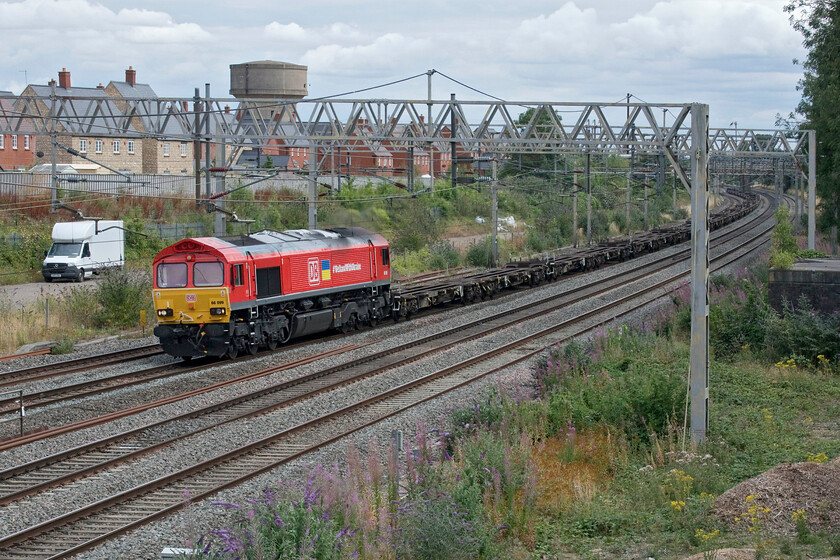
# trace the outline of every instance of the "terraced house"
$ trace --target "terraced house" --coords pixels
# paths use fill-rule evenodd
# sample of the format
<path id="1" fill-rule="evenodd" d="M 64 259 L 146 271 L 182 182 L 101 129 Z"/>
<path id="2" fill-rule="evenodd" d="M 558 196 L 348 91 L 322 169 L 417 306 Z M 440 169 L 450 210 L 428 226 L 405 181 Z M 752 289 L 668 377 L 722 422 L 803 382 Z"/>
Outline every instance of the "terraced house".
<path id="1" fill-rule="evenodd" d="M 15 134 L 0 134 L 0 169 L 7 170 L 25 169 L 31 167 L 35 162 L 34 130 L 29 122 L 12 116 L 10 124 Z M 7 96 L 12 97 L 12 92 L 0 91 L 0 103 L 3 115 L 14 115 L 14 106 L 8 99 L 1 98 Z"/>

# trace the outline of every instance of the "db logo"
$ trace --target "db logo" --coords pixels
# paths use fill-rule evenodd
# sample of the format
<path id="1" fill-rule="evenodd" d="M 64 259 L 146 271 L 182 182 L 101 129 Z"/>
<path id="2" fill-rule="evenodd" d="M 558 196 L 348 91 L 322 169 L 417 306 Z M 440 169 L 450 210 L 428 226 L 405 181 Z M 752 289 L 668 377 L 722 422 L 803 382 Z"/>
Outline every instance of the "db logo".
<path id="1" fill-rule="evenodd" d="M 316 285 L 320 284 L 321 278 L 321 266 L 319 258 L 312 258 L 308 260 L 308 280 L 310 285 Z"/>

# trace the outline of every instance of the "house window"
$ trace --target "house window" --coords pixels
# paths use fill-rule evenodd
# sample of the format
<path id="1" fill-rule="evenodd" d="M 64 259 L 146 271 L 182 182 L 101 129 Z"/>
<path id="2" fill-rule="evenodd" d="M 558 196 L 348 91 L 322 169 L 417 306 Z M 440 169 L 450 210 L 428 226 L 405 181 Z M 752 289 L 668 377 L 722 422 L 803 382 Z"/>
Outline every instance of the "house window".
<path id="1" fill-rule="evenodd" d="M 12 148 L 13 150 L 17 150 L 18 148 L 18 136 L 16 135 L 12 135 Z"/>
<path id="2" fill-rule="evenodd" d="M 5 136 L 1 134 L 0 135 L 0 149 L 5 149 Z"/>
<path id="3" fill-rule="evenodd" d="M 82 154 L 87 152 L 87 141 L 86 139 L 82 139 L 80 141 L 79 150 Z"/>
<path id="4" fill-rule="evenodd" d="M 163 156 L 165 157 L 169 157 L 170 153 L 170 150 L 169 143 L 163 143 Z"/>
<path id="5" fill-rule="evenodd" d="M 113 142 L 112 140 L 113 153 L 115 154 L 119 154 L 120 152 L 120 141 L 118 140 L 114 140 Z"/>
<path id="6" fill-rule="evenodd" d="M 129 154 L 134 154 L 135 152 L 135 143 L 132 139 L 127 142 L 127 149 Z"/>
<path id="7" fill-rule="evenodd" d="M 95 152 L 98 154 L 102 153 L 103 146 L 103 142 L 100 138 L 95 141 Z"/>
<path id="8" fill-rule="evenodd" d="M 24 135 L 24 149 L 26 150 L 30 150 L 30 136 L 28 135 Z"/>
<path id="9" fill-rule="evenodd" d="M 187 155 L 187 143 L 183 143 L 183 141 L 180 145 L 181 157 L 186 157 Z"/>

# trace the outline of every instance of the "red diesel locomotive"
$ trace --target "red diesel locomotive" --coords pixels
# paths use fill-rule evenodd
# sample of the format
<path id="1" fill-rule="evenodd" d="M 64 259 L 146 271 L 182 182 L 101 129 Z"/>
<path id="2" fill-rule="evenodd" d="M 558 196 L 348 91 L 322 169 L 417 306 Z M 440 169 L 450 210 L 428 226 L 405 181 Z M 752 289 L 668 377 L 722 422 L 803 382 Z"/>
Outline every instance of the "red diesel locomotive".
<path id="1" fill-rule="evenodd" d="M 188 360 L 197 356 L 235 357 L 242 352 L 253 354 L 262 346 L 273 349 L 293 338 L 333 329 L 345 331 L 356 326 L 375 323 L 391 313 L 391 279 L 389 245 L 382 236 L 360 228 L 336 228 L 325 230 L 263 231 L 249 235 L 184 239 L 162 250 L 154 260 L 154 280 L 153 297 L 158 323 L 154 331 L 165 353 Z"/>

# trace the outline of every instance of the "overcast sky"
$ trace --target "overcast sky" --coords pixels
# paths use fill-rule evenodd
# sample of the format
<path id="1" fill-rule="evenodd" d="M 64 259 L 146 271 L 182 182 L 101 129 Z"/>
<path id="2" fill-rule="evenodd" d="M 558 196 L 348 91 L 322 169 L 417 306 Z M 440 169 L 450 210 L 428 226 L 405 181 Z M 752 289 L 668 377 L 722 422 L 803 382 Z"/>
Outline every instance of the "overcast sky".
<path id="1" fill-rule="evenodd" d="M 20 93 L 26 83 L 44 84 L 64 66 L 71 71 L 72 85 L 91 87 L 122 79 L 129 64 L 137 71 L 137 82 L 150 84 L 160 96 L 190 97 L 209 81 L 213 97 L 229 97 L 229 64 L 268 59 L 308 65 L 309 97 L 327 96 L 394 81 L 435 69 L 472 87 L 508 101 L 619 101 L 629 92 L 641 101 L 669 103 L 708 102 L 712 127 L 727 127 L 735 120 L 739 127 L 773 128 L 776 114 L 788 115 L 800 100 L 796 87 L 802 70 L 791 61 L 804 58 L 801 36 L 792 30 L 781 0 L 429 0 L 382 1 L 378 0 L 237 0 L 145 0 L 24 0 L 0 2 L 0 34 L 4 51 L 0 59 L 0 89 Z M 426 76 L 352 97 L 360 98 L 426 99 Z M 433 98 L 487 99 L 436 74 L 433 79 Z"/>

